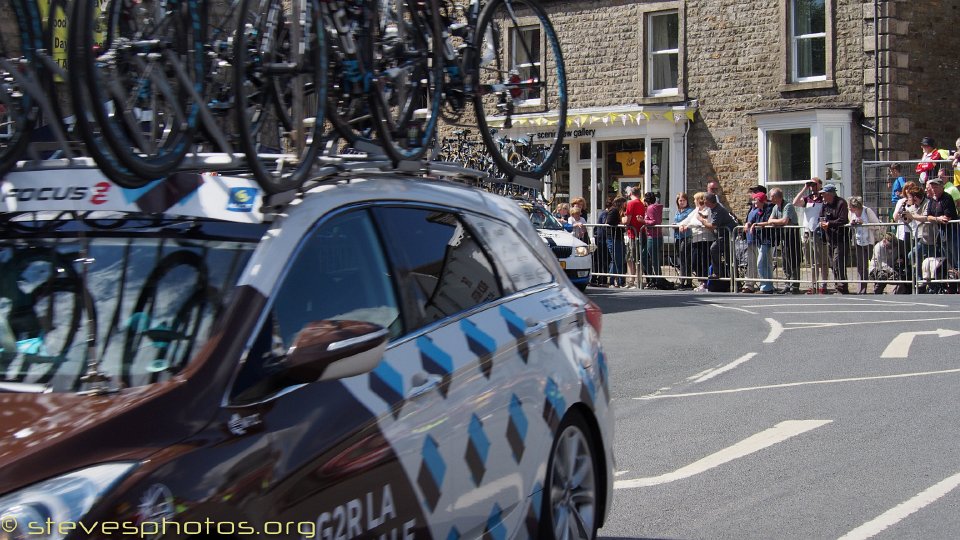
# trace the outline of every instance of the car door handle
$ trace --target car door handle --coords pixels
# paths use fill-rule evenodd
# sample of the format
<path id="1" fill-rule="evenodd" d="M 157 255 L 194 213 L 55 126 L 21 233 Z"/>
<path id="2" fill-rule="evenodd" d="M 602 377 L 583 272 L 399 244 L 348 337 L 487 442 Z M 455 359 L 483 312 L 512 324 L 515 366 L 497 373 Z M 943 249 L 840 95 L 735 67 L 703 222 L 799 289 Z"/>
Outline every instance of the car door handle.
<path id="1" fill-rule="evenodd" d="M 413 376 L 413 382 L 414 386 L 407 392 L 406 397 L 408 399 L 415 398 L 425 393 L 438 386 L 442 382 L 443 378 L 441 375 L 422 373 L 422 372 Z"/>
<path id="2" fill-rule="evenodd" d="M 529 318 L 525 320 L 527 327 L 524 332 L 526 337 L 532 336 L 540 333 L 547 327 L 546 323 Z"/>

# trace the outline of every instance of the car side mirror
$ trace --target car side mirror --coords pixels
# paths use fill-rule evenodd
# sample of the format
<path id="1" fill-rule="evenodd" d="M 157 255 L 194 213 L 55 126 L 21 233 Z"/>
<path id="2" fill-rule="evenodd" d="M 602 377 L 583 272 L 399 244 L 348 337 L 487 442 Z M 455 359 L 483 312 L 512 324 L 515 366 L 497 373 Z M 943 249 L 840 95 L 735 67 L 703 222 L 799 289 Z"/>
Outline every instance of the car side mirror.
<path id="1" fill-rule="evenodd" d="M 375 368 L 382 358 L 389 338 L 387 329 L 379 325 L 367 322 L 351 320 L 324 320 L 310 322 L 297 334 L 286 356 L 287 375 L 296 383 L 311 383 L 316 381 L 338 379 L 368 372 Z"/>

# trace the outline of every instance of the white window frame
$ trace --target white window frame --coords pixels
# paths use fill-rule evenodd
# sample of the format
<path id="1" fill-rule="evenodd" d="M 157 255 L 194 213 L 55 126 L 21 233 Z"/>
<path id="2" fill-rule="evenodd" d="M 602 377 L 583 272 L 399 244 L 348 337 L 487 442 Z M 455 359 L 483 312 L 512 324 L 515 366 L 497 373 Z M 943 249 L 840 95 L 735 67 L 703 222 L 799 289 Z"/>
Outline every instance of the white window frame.
<path id="1" fill-rule="evenodd" d="M 758 183 L 765 186 L 771 183 L 782 184 L 779 179 L 768 178 L 768 132 L 807 128 L 810 132 L 810 144 L 811 168 L 808 178 L 819 177 L 826 183 L 837 183 L 841 196 L 847 197 L 852 194 L 853 182 L 853 173 L 851 157 L 852 147 L 852 134 L 853 110 L 811 110 L 794 112 L 761 114 L 754 117 L 758 130 Z M 830 153 L 827 144 L 826 129 L 838 128 L 842 131 L 840 137 L 841 155 L 840 166 L 841 176 L 840 181 L 824 178 L 828 167 L 835 169 L 834 164 L 828 162 Z M 802 184 L 804 179 L 794 181 L 795 184 Z"/>
<path id="2" fill-rule="evenodd" d="M 509 62 L 510 70 L 518 70 L 533 67 L 541 80 L 545 77 L 543 66 L 544 57 L 544 34 L 542 29 L 539 24 L 534 25 L 528 25 L 517 28 L 511 28 L 509 58 Z M 521 63 L 517 63 L 518 46 L 522 38 L 520 34 L 526 34 L 533 31 L 537 32 L 536 41 L 540 56 L 535 62 Z M 544 101 L 544 95 L 545 89 L 541 88 L 539 97 L 531 99 L 525 99 L 520 102 L 518 106 L 540 106 Z"/>
<path id="3" fill-rule="evenodd" d="M 790 28 L 789 37 L 791 45 L 791 81 L 798 83 L 820 81 L 828 80 L 830 56 L 828 52 L 830 45 L 826 29 L 829 27 L 831 21 L 829 9 L 831 8 L 830 3 L 824 0 L 823 4 L 825 27 L 823 32 L 797 35 L 796 14 L 797 0 L 789 0 L 789 12 Z M 798 73 L 800 46 L 800 42 L 815 39 L 823 39 L 825 48 L 823 72 L 824 70 L 824 74 L 810 77 L 800 77 Z"/>
<path id="4" fill-rule="evenodd" d="M 649 95 L 653 97 L 674 96 L 679 94 L 679 62 L 680 58 L 679 51 L 680 34 L 679 27 L 680 23 L 678 10 L 670 10 L 651 13 L 647 14 L 647 35 L 649 36 L 647 40 L 647 71 Z M 677 18 L 678 36 L 677 48 L 655 50 L 653 43 L 655 21 L 659 19 L 663 20 L 671 16 Z M 659 56 L 665 56 L 671 55 L 676 57 L 678 66 L 677 80 L 675 81 L 675 86 L 664 88 L 654 88 L 654 59 Z"/>

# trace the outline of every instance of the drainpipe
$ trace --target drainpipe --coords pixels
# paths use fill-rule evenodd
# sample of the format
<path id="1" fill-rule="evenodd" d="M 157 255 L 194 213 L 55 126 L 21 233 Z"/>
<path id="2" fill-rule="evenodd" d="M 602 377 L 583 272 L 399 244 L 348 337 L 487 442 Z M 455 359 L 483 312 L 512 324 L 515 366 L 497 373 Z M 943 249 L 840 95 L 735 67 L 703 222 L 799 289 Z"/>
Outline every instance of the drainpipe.
<path id="1" fill-rule="evenodd" d="M 874 161 L 880 161 L 880 142 L 881 138 L 880 125 L 879 95 L 880 91 L 880 67 L 879 60 L 880 56 L 879 27 L 880 23 L 879 12 L 879 0 L 874 0 L 874 28 L 875 50 L 874 54 L 875 72 L 874 88 L 875 88 L 874 102 L 875 110 L 875 130 L 874 134 L 875 142 L 875 154 Z"/>

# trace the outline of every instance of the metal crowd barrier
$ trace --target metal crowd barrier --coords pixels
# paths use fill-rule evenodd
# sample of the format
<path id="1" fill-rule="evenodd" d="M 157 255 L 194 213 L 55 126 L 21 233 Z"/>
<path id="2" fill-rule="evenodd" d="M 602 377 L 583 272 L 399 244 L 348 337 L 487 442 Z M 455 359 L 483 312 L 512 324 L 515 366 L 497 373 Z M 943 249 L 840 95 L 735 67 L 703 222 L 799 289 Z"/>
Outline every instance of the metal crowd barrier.
<path id="1" fill-rule="evenodd" d="M 956 292 L 960 289 L 960 223 L 960 219 L 946 224 L 892 223 L 849 225 L 834 236 L 796 226 L 757 228 L 759 239 L 751 245 L 747 243 L 744 227 L 736 228 L 719 241 L 708 236 L 683 237 L 676 225 L 657 226 L 663 241 L 636 241 L 632 247 L 623 226 L 588 225 L 592 242 L 597 244 L 593 263 L 593 285 L 598 286 L 621 286 L 663 288 L 694 288 L 709 281 L 728 282 L 730 291 L 757 291 L 774 289 L 778 292 L 822 294 L 843 290 L 856 294 Z M 719 261 L 718 271 L 712 271 Z"/>

